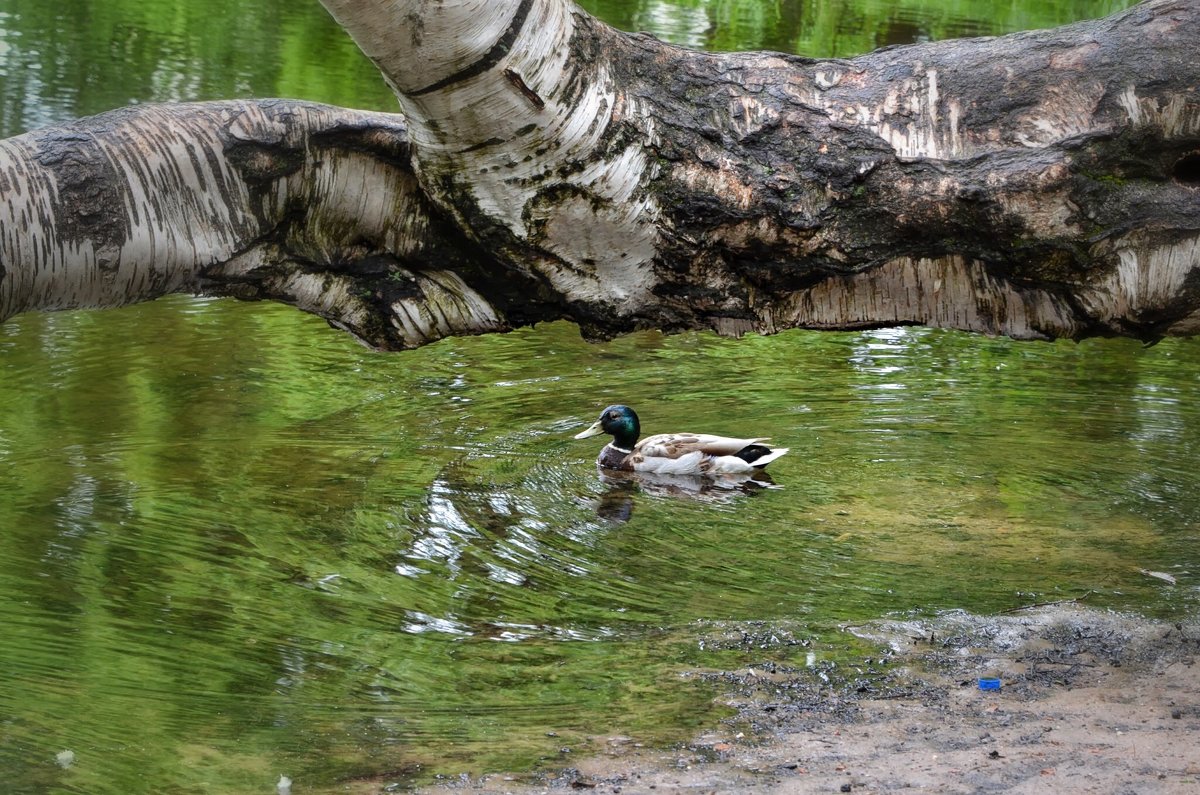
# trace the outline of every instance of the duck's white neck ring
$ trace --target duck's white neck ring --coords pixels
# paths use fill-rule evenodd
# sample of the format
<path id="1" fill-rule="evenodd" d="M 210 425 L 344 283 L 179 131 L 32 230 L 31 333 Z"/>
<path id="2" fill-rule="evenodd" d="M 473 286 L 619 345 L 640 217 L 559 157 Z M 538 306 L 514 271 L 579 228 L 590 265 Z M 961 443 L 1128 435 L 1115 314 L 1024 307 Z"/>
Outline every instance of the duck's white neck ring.
<path id="1" fill-rule="evenodd" d="M 632 454 L 632 449 L 628 449 L 622 448 L 618 446 L 613 443 L 609 443 L 607 446 L 619 452 L 623 453 L 627 455 Z"/>

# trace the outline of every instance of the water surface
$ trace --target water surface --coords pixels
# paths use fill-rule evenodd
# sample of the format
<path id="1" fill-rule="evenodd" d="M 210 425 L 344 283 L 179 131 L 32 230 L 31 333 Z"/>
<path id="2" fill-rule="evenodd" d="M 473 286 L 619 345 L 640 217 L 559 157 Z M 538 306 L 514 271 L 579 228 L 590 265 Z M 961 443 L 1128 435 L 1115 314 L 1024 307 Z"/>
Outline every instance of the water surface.
<path id="1" fill-rule="evenodd" d="M 1087 594 L 1088 603 L 1162 617 L 1196 610 L 1200 349 L 1193 341 L 1034 344 L 918 329 L 725 340 L 706 334 L 643 334 L 590 346 L 566 323 L 487 338 L 448 340 L 412 353 L 376 354 L 288 307 L 177 298 L 122 310 L 21 316 L 0 327 L 0 626 L 0 765 L 8 792 L 270 793 L 281 772 L 314 793 L 501 769 L 524 771 L 588 749 L 588 737 L 623 734 L 648 743 L 676 741 L 721 716 L 709 692 L 681 673 L 763 660 L 836 662 L 854 651 L 837 626 L 878 617 L 952 609 L 986 612 Z M 261 0 L 252 3 L 0 0 L 0 106 L 5 133 L 133 101 L 283 94 L 368 107 L 395 107 L 369 68 L 317 7 Z M 773 47 L 841 56 L 899 40 L 998 32 L 1109 12 L 1114 4 L 877 3 L 867 0 L 816 5 L 785 2 L 588 3 L 613 23 L 704 47 Z M 570 438 L 616 400 L 637 406 L 648 431 L 686 429 L 771 436 L 793 452 L 771 467 L 779 489 L 701 492 L 603 478 L 591 464 L 600 442 Z M 1174 587 L 1142 570 L 1176 575 Z"/>

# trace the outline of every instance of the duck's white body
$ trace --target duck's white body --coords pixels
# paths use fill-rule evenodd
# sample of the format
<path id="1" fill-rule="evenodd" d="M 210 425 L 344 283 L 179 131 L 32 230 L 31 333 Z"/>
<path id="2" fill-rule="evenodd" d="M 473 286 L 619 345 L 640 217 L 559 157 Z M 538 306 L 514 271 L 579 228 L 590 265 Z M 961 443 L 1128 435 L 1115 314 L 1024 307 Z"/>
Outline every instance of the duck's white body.
<path id="1" fill-rule="evenodd" d="M 620 465 L 611 468 L 670 475 L 740 474 L 753 472 L 789 452 L 786 448 L 771 449 L 751 463 L 733 454 L 762 442 L 767 438 L 742 439 L 706 434 L 674 433 L 650 436 L 638 442 L 630 452 L 624 454 Z M 608 447 L 622 453 L 611 442 Z"/>

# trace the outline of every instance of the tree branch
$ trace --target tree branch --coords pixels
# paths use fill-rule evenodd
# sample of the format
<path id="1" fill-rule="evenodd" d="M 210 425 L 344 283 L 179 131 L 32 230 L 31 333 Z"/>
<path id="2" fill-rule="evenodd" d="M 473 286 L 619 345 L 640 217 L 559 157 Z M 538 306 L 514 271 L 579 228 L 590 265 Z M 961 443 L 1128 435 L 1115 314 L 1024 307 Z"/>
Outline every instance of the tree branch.
<path id="1" fill-rule="evenodd" d="M 773 54 L 703 54 L 610 30 L 564 0 L 525 0 L 491 4 L 486 19 L 471 2 L 427 4 L 417 1 L 323 0 L 398 88 L 403 109 L 413 120 L 418 173 L 427 194 L 494 251 L 552 284 L 590 334 L 601 336 L 645 326 L 769 332 L 791 327 L 844 328 L 914 323 L 1037 338 L 1195 333 L 1200 305 L 1194 286 L 1200 243 L 1200 108 L 1198 101 L 1200 8 L 1182 0 L 1154 0 L 1106 20 L 1011 36 L 891 48 L 848 61 L 818 61 Z M 471 43 L 440 63 L 426 86 L 404 81 L 427 51 L 442 50 L 469 28 Z M 497 59 L 492 42 L 511 43 L 511 54 Z"/>
<path id="2" fill-rule="evenodd" d="M 381 348 L 413 347 L 452 334 L 482 333 L 566 317 L 596 338 L 640 328 L 712 328 L 723 333 L 922 324 L 1029 338 L 1188 335 L 1200 329 L 1200 64 L 1200 7 L 1187 0 L 1153 0 L 1110 18 L 1049 31 L 885 49 L 848 61 L 819 61 L 771 53 L 705 54 L 614 31 L 565 0 L 388 0 L 323 0 L 398 90 L 405 116 L 353 111 L 286 100 L 189 104 L 124 110 L 0 141 L 0 319 L 27 310 L 123 304 L 181 290 L 292 302 Z"/>

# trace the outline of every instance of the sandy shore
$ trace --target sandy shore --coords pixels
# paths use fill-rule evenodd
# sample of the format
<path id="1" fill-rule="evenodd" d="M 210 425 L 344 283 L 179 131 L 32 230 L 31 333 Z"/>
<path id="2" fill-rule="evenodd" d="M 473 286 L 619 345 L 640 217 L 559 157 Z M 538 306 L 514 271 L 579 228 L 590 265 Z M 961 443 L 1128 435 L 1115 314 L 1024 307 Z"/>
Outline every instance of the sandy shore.
<path id="1" fill-rule="evenodd" d="M 888 650 L 835 677 L 821 670 L 770 665 L 736 671 L 695 673 L 719 683 L 738 714 L 687 745 L 667 750 L 640 749 L 629 737 L 595 738 L 601 753 L 571 760 L 572 766 L 529 778 L 499 774 L 427 788 L 423 791 L 513 793 L 588 791 L 612 793 L 711 792 L 791 793 L 882 792 L 922 789 L 943 793 L 1200 793 L 1200 622 L 1165 623 L 1073 606 L 1057 606 L 997 617 L 952 614 L 922 621 L 881 622 L 851 629 Z M 979 677 L 1000 677 L 1001 690 L 979 690 Z"/>

